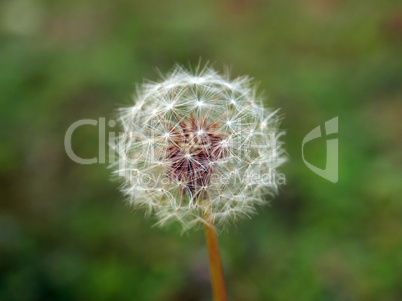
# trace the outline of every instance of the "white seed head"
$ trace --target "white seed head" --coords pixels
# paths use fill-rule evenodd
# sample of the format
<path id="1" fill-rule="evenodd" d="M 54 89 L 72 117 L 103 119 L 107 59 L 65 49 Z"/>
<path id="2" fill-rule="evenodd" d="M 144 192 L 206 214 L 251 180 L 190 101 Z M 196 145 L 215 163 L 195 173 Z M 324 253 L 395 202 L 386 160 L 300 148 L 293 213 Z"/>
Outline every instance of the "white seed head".
<path id="1" fill-rule="evenodd" d="M 124 134 L 120 135 L 116 144 L 116 150 L 119 155 L 116 174 L 124 179 L 122 190 L 128 197 L 130 203 L 136 207 L 144 207 L 157 216 L 159 226 L 171 221 L 179 221 L 185 229 L 207 222 L 204 217 L 208 216 L 217 224 L 247 216 L 255 211 L 256 206 L 265 203 L 263 196 L 277 191 L 276 168 L 284 162 L 283 150 L 278 138 L 283 134 L 277 130 L 278 120 L 277 113 L 264 108 L 261 99 L 256 96 L 256 92 L 248 77 L 242 77 L 230 80 L 228 76 L 222 76 L 209 67 L 205 67 L 192 72 L 177 66 L 159 82 L 147 82 L 138 87 L 134 105 L 120 110 L 119 119 L 124 129 Z"/>

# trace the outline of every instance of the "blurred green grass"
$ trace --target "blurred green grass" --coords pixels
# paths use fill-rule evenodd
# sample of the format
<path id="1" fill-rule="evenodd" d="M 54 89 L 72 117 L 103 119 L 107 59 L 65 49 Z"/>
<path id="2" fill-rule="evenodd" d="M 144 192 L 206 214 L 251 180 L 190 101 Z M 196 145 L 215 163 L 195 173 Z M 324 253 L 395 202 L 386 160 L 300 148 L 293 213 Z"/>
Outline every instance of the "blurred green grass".
<path id="1" fill-rule="evenodd" d="M 152 228 L 153 221 L 127 207 L 105 164 L 77 165 L 66 156 L 63 145 L 64 133 L 74 121 L 85 118 L 113 117 L 115 109 L 129 102 L 135 84 L 144 78 L 157 79 L 156 67 L 165 73 L 177 62 L 189 66 L 209 59 L 219 71 L 226 65 L 231 66 L 233 76 L 248 74 L 256 79 L 267 96 L 266 106 L 280 109 L 284 117 L 282 126 L 287 132 L 285 140 L 290 159 L 282 170 L 287 176 L 287 184 L 269 207 L 261 209 L 259 215 L 231 227 L 220 235 L 222 254 L 230 300 L 402 300 L 402 256 L 401 152 L 402 122 L 402 5 L 397 1 L 343 1 L 339 0 L 269 1 L 252 0 L 187 2 L 183 1 L 53 1 L 5 0 L 0 3 L 0 131 L 1 137 L 0 160 L 0 300 L 211 300 L 207 255 L 202 230 L 181 236 L 174 226 L 166 230 Z M 301 160 L 301 143 L 308 131 L 339 115 L 339 183 L 333 184 L 312 173 Z M 76 131 L 73 140 L 74 149 L 81 155 L 91 157 L 97 154 L 97 130 L 89 128 Z M 308 148 L 308 160 L 319 166 L 325 163 L 325 140 L 317 141 Z"/>

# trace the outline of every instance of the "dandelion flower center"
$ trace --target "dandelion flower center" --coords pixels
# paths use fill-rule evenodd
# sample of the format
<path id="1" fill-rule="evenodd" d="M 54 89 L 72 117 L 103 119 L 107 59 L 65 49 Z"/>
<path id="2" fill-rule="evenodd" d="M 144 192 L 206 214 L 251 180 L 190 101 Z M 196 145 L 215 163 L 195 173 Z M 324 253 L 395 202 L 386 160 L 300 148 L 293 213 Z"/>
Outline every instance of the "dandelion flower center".
<path id="1" fill-rule="evenodd" d="M 207 118 L 197 119 L 194 115 L 184 121 L 178 122 L 179 128 L 171 129 L 172 133 L 166 153 L 169 164 L 167 175 L 170 179 L 175 180 L 183 184 L 183 190 L 192 193 L 202 190 L 209 184 L 211 176 L 214 171 L 214 163 L 223 157 L 227 152 L 226 146 L 222 144 L 223 138 L 223 133 L 218 130 L 221 124 L 218 122 L 208 123 Z"/>

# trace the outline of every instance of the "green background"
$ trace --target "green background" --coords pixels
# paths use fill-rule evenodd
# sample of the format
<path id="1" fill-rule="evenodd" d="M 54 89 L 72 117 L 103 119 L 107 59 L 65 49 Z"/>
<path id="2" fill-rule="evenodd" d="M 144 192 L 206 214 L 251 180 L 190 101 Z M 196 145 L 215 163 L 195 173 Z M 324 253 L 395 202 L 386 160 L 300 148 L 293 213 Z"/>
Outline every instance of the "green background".
<path id="1" fill-rule="evenodd" d="M 158 79 L 157 68 L 166 73 L 177 62 L 190 67 L 209 60 L 219 72 L 230 65 L 233 76 L 248 74 L 257 80 L 261 91 L 265 91 L 267 107 L 280 108 L 284 118 L 281 126 L 287 133 L 284 139 L 289 159 L 281 170 L 287 177 L 287 183 L 269 206 L 261 209 L 258 215 L 229 227 L 219 235 L 228 292 L 231 300 L 402 300 L 402 155 L 402 7 L 399 1 L 290 0 L 158 1 L 93 0 L 79 1 L 2 0 L 0 4 L 0 168 L 0 300 L 211 300 L 207 252 L 202 230 L 181 234 L 177 226 L 161 229 L 151 227 L 156 221 L 127 206 L 106 164 L 80 165 L 70 160 L 64 150 L 63 139 L 67 128 L 76 120 L 105 118 L 110 120 L 118 107 L 128 104 L 135 87 L 143 78 Z M 339 181 L 335 184 L 320 177 L 307 168 L 301 157 L 302 139 L 315 127 L 336 116 L 339 122 Z M 98 150 L 97 127 L 83 126 L 73 134 L 73 149 L 82 157 L 96 157 Z M 306 159 L 321 168 L 325 168 L 326 138 L 320 138 L 305 145 Z"/>

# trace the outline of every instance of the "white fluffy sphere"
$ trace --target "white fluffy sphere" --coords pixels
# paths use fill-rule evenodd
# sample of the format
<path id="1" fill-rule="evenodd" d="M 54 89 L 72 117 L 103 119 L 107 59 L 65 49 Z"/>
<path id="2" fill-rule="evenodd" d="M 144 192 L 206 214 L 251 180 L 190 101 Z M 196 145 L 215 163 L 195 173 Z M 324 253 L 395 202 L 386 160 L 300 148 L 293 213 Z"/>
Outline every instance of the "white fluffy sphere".
<path id="1" fill-rule="evenodd" d="M 254 213 L 257 205 L 264 204 L 264 196 L 275 193 L 277 189 L 278 179 L 277 168 L 284 160 L 281 144 L 278 139 L 281 134 L 277 129 L 278 119 L 276 112 L 264 108 L 248 78 L 244 77 L 231 80 L 226 76 L 222 76 L 209 67 L 190 72 L 177 65 L 173 71 L 159 82 L 147 82 L 138 87 L 133 106 L 121 109 L 119 117 L 125 132 L 119 137 L 116 147 L 119 157 L 116 173 L 124 179 L 123 190 L 132 206 L 146 208 L 157 216 L 160 226 L 170 221 L 179 221 L 185 230 L 201 223 L 213 222 L 218 224 Z"/>

